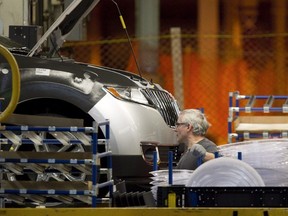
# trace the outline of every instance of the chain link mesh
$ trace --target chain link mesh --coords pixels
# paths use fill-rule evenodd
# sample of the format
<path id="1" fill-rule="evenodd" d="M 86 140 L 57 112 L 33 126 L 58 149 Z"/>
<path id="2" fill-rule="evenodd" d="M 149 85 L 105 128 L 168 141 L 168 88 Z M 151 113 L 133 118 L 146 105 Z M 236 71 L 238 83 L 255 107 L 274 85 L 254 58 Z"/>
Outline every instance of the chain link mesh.
<path id="1" fill-rule="evenodd" d="M 182 109 L 189 108 L 203 108 L 212 126 L 209 130 L 209 135 L 218 145 L 227 143 L 228 93 L 234 91 L 240 91 L 241 94 L 252 95 L 275 95 L 279 94 L 284 95 L 288 94 L 288 89 L 286 85 L 286 78 L 287 60 L 286 53 L 287 35 L 283 34 L 279 35 L 273 34 L 253 34 L 251 33 L 242 35 L 240 39 L 228 34 L 224 34 L 209 36 L 203 36 L 202 40 L 206 43 L 217 42 L 217 53 L 214 55 L 210 53 L 216 50 L 201 50 L 202 56 L 199 53 L 199 35 L 189 30 L 181 29 L 181 39 L 182 53 L 180 53 L 182 61 L 183 80 L 177 80 L 182 83 L 183 89 L 183 105 Z M 126 38 L 111 39 L 111 37 L 96 41 L 66 42 L 63 51 L 63 55 L 68 55 L 78 61 L 96 64 L 130 71 L 134 73 L 139 73 Z M 139 57 L 138 52 L 138 45 L 141 40 L 158 40 L 158 67 L 154 73 L 142 71 L 144 77 L 160 84 L 169 91 L 174 94 L 177 89 L 177 81 L 173 81 L 173 65 L 171 49 L 171 36 L 169 31 L 162 33 L 159 37 L 147 38 L 132 38 L 132 44 L 137 57 Z M 282 53 L 279 56 L 279 46 Z"/>

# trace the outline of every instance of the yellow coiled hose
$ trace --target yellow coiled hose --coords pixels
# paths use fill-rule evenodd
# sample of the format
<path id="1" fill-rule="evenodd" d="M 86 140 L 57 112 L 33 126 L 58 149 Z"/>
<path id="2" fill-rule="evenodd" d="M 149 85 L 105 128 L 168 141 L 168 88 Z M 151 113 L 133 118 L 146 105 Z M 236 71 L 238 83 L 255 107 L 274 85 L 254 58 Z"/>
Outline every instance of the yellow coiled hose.
<path id="1" fill-rule="evenodd" d="M 10 101 L 8 105 L 4 111 L 0 113 L 0 123 L 6 120 L 14 111 L 16 107 L 19 100 L 20 94 L 20 74 L 18 65 L 16 61 L 16 60 L 12 54 L 8 49 L 1 45 L 0 46 L 0 55 L 1 55 L 6 59 L 9 64 L 11 68 L 12 74 L 12 93 Z"/>

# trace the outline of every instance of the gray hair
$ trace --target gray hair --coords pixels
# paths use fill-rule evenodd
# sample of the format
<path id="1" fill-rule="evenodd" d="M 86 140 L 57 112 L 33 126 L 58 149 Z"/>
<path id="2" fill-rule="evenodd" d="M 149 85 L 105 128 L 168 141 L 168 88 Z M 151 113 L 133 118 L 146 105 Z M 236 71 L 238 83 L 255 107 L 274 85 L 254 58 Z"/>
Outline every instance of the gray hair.
<path id="1" fill-rule="evenodd" d="M 193 134 L 195 135 L 204 136 L 210 126 L 210 124 L 207 120 L 205 116 L 200 110 L 196 109 L 187 109 L 182 111 L 181 110 L 180 114 L 182 117 L 182 121 L 186 123 L 191 125 L 193 128 Z"/>

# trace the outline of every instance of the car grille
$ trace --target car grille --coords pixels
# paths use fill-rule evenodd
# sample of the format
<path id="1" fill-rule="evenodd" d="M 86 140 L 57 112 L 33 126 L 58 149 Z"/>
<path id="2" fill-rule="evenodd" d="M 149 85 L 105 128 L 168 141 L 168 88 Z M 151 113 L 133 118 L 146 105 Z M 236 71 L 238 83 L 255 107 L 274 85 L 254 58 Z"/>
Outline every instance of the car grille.
<path id="1" fill-rule="evenodd" d="M 167 125 L 171 126 L 175 126 L 176 121 L 177 121 L 179 109 L 175 101 L 172 96 L 168 93 L 164 91 L 157 90 L 151 89 L 142 89 L 143 93 L 147 98 L 150 102 L 160 113 L 167 124 Z"/>

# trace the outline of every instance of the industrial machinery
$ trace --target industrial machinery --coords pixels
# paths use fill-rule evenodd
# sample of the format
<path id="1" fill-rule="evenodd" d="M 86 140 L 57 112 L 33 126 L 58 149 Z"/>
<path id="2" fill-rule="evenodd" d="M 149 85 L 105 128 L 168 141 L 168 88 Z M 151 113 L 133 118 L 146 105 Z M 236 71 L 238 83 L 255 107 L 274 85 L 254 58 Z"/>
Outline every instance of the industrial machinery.
<path id="1" fill-rule="evenodd" d="M 38 41 L 33 48 L 29 49 L 5 37 L 0 37 L 0 44 L 7 48 L 14 56 L 19 66 L 21 81 L 20 97 L 14 114 L 1 123 L 5 125 L 56 126 L 91 126 L 93 122 L 100 122 L 110 119 L 110 146 L 113 156 L 113 178 L 117 179 L 126 180 L 128 190 L 131 182 L 131 191 L 135 185 L 145 185 L 147 177 L 152 168 L 143 160 L 140 142 L 145 141 L 155 141 L 159 143 L 176 143 L 176 138 L 173 129 L 178 116 L 179 108 L 173 96 L 159 85 L 146 80 L 142 76 L 116 69 L 76 62 L 71 59 L 65 59 L 58 55 L 58 50 L 74 26 L 96 6 L 99 0 L 74 0 L 48 30 Z M 11 69 L 5 58 L 0 57 L 1 67 L 0 80 L 1 84 L 0 97 L 6 99 L 0 102 L 2 111 L 6 108 L 11 97 L 12 87 L 12 80 Z M 32 145 L 12 149 L 9 151 L 26 151 L 47 152 L 72 151 L 55 146 L 47 146 L 43 148 L 36 148 Z M 42 50 L 43 45 L 48 39 L 53 46 L 48 51 Z M 99 138 L 105 138 L 104 128 L 99 126 Z M 88 147 L 82 148 L 75 147 L 73 151 L 90 151 Z"/>

